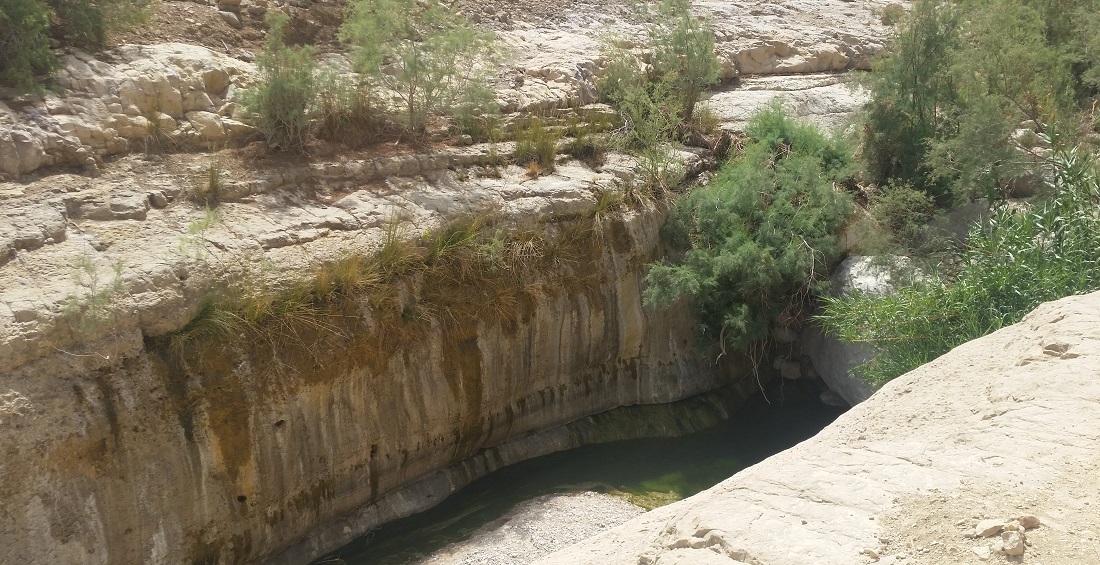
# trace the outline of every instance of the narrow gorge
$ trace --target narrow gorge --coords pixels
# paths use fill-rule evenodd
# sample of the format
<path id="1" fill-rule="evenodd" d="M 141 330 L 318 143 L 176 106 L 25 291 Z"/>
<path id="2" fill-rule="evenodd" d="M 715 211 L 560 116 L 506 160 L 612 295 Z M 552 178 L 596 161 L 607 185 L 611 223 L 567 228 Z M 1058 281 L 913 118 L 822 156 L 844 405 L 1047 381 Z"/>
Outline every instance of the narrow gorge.
<path id="1" fill-rule="evenodd" d="M 453 132 L 430 120 L 416 140 L 388 131 L 362 143 L 315 142 L 305 152 L 279 152 L 247 107 L 267 75 L 264 14 L 286 12 L 293 46 L 312 42 L 328 70 L 353 82 L 356 56 L 336 39 L 347 3 L 324 0 L 161 1 L 149 22 L 111 36 L 102 50 L 53 46 L 58 62 L 48 89 L 0 92 L 0 563 L 128 564 L 308 563 L 381 526 L 432 508 L 470 483 L 509 465 L 578 447 L 630 439 L 674 437 L 714 427 L 774 381 L 795 380 L 822 389 L 794 334 L 750 355 L 712 346 L 684 301 L 657 308 L 642 306 L 651 264 L 675 254 L 661 234 L 676 195 L 707 184 L 754 114 L 781 98 L 789 115 L 825 129 L 842 128 L 868 98 L 851 74 L 868 70 L 908 3 L 845 0 L 692 2 L 691 12 L 712 24 L 719 82 L 698 102 L 713 122 L 708 132 L 667 151 L 677 181 L 668 187 L 642 152 L 610 144 L 597 160 L 584 150 L 582 137 L 609 139 L 635 126 L 601 99 L 596 86 L 612 64 L 603 51 L 613 45 L 649 61 L 645 21 L 625 1 L 457 2 L 450 7 L 499 39 L 503 62 L 486 83 L 496 130 L 483 138 Z M 938 446 L 973 440 L 930 425 L 917 403 L 882 405 L 911 392 L 896 382 L 821 435 L 691 499 L 650 512 L 542 563 L 827 563 L 902 562 L 901 535 L 871 536 L 891 497 L 958 488 L 955 470 L 927 461 L 928 443 L 892 443 L 894 425 L 856 427 L 891 410 L 936 434 Z M 835 448 L 869 468 L 925 477 L 856 495 L 824 451 Z M 1091 297 L 1051 307 L 1030 319 L 1037 325 L 1057 313 L 1085 324 Z M 523 161 L 523 135 L 541 135 L 556 132 L 542 161 Z M 1038 461 L 1024 460 L 978 478 L 1037 476 Z M 1019 387 L 990 397 L 982 414 L 1009 415 Z M 1004 332 L 989 347 L 1008 349 L 1033 338 Z M 957 411 L 966 394 L 941 388 L 936 397 Z M 1093 437 L 1063 443 L 1084 460 Z M 852 530 L 814 529 L 834 521 L 858 521 Z M 1096 403 L 1092 384 L 1079 382 L 1082 398 Z M 1088 352 L 1085 329 L 1069 347 Z M 729 504 L 735 518 L 706 512 Z M 1057 389 L 1041 401 L 1068 402 Z M 1007 442 L 988 454 L 1003 461 Z M 1086 410 L 1079 425 L 1096 424 Z"/>

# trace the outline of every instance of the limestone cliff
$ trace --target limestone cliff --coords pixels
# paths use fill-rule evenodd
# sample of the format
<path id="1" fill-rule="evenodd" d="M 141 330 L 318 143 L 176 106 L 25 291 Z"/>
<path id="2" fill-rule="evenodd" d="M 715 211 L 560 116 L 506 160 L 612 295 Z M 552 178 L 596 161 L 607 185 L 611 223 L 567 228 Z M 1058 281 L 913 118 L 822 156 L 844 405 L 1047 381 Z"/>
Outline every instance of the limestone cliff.
<path id="1" fill-rule="evenodd" d="M 218 288 L 252 248 L 294 252 L 282 267 L 292 273 L 293 257 L 315 265 L 377 235 L 380 200 L 365 190 L 344 196 L 334 208 L 313 200 L 266 210 L 262 206 L 223 204 L 218 221 L 198 238 L 210 255 L 181 254 L 166 244 L 186 235 L 174 214 L 193 217 L 204 213 L 186 204 L 147 210 L 143 219 L 85 219 L 69 225 L 67 234 L 4 267 L 6 302 L 45 300 L 34 316 L 9 327 L 8 338 L 38 334 L 38 341 L 11 341 L 0 380 L 0 443 L 5 454 L 0 489 L 6 515 L 0 534 L 4 554 L 42 563 L 251 562 L 269 558 L 319 528 L 321 533 L 282 557 L 289 562 L 306 560 L 380 523 L 422 509 L 471 479 L 501 464 L 583 443 L 583 428 L 561 426 L 620 406 L 673 402 L 728 384 L 727 371 L 694 348 L 690 320 L 676 312 L 651 313 L 642 309 L 640 293 L 644 265 L 655 256 L 662 211 L 646 206 L 601 221 L 574 273 L 568 288 L 541 287 L 524 295 L 514 318 L 481 317 L 450 323 L 438 317 L 418 321 L 414 332 L 367 322 L 356 333 L 325 340 L 291 340 L 207 349 L 183 358 L 171 354 L 155 337 L 187 323 L 203 286 Z M 511 219 L 561 226 L 587 221 L 596 202 L 586 186 L 566 177 L 583 169 L 562 166 L 557 175 L 525 183 L 499 181 L 496 189 L 444 183 L 401 192 L 402 208 L 420 233 L 443 215 L 462 211 L 471 197 L 521 205 Z M 122 265 L 107 317 L 98 327 L 81 329 L 64 307 L 64 292 L 89 292 L 58 269 L 53 276 L 59 289 L 47 295 L 40 269 L 77 257 Z M 263 231 L 240 227 L 289 221 L 288 227 L 273 233 L 298 234 L 293 244 L 265 247 Z M 131 245 L 144 232 L 147 256 Z M 545 204 L 558 219 L 537 219 Z M 612 174 L 587 172 L 586 184 Z M 401 293 L 424 293 L 413 280 Z M 82 330 L 104 339 L 81 342 Z M 334 216 L 344 218 L 344 228 L 332 229 Z M 113 187 L 110 174 L 97 181 Z M 51 200 L 37 199 L 48 211 Z"/>
<path id="2" fill-rule="evenodd" d="M 1013 563 L 1074 564 L 1095 562 L 1100 545 L 1097 540 L 1100 455 L 1100 292 L 1044 304 L 1018 324 L 962 346 L 887 385 L 810 440 L 743 471 L 703 493 L 639 517 L 619 527 L 539 561 L 543 565 L 614 564 L 782 564 Z"/>
<path id="3" fill-rule="evenodd" d="M 513 165 L 478 174 L 483 164 L 507 159 L 513 144 L 352 149 L 295 158 L 265 152 L 239 106 L 239 93 L 257 78 L 252 52 L 269 2 L 159 2 L 157 16 L 174 24 L 143 37 L 156 45 L 120 45 L 101 53 L 65 52 L 55 91 L 36 96 L 0 96 L 0 562 L 121 563 L 303 562 L 387 520 L 425 508 L 475 477 L 513 461 L 588 442 L 674 430 L 676 407 L 637 409 L 616 424 L 607 410 L 684 401 L 699 420 L 722 416 L 723 404 L 699 395 L 726 385 L 742 371 L 735 359 L 719 367 L 692 344 L 693 324 L 680 312 L 646 312 L 640 298 L 644 265 L 657 256 L 662 208 L 649 201 L 610 214 L 603 196 L 633 183 L 635 164 L 629 156 L 612 154 L 598 170 L 564 158 L 554 174 L 532 178 Z M 515 227 L 560 235 L 588 221 L 583 259 L 550 273 L 508 307 L 511 315 L 449 319 L 408 312 L 416 331 L 394 331 L 365 308 L 331 337 L 261 342 L 243 340 L 179 355 L 163 341 L 201 314 L 207 301 L 241 279 L 290 284 L 349 254 L 370 255 L 397 225 L 411 237 L 423 236 L 455 215 L 490 209 Z M 866 67 L 889 29 L 876 14 L 886 2 L 696 2 L 695 10 L 714 19 L 724 80 L 744 78 L 745 96 L 717 96 L 710 102 L 716 114 L 738 128 L 746 115 L 781 93 L 789 94 L 798 114 L 832 125 L 860 103 L 838 76 L 754 79 L 755 74 L 828 73 Z M 624 5 L 611 2 L 554 4 L 547 21 L 524 21 L 535 2 L 482 3 L 472 16 L 498 32 L 514 58 L 493 83 L 502 110 L 608 112 L 592 102 L 592 82 L 600 73 L 599 43 L 611 29 L 624 32 L 623 44 L 643 51 L 641 28 Z M 461 299 L 462 288 L 431 289 L 413 278 L 393 288 L 409 304 L 427 290 Z M 692 174 L 713 164 L 706 150 L 678 154 Z M 297 0 L 269 4 L 299 15 L 328 3 Z M 194 203 L 201 190 L 216 190 L 216 211 Z M 346 56 L 326 53 L 334 68 L 347 69 Z"/>

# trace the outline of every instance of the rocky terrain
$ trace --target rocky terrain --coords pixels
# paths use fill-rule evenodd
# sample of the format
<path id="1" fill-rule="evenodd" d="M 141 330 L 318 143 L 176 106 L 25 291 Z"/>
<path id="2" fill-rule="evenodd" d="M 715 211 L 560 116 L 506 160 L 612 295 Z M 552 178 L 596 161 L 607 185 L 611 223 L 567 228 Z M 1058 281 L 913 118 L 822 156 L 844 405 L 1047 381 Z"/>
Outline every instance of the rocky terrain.
<path id="1" fill-rule="evenodd" d="M 163 2 L 152 26 L 117 38 L 118 45 L 102 53 L 66 52 L 55 91 L 39 96 L 0 95 L 0 448 L 4 454 L 0 485 L 0 560 L 82 563 L 306 561 L 381 523 L 426 508 L 463 484 L 503 464 L 592 441 L 677 431 L 672 413 L 628 417 L 649 425 L 607 424 L 596 416 L 623 406 L 676 403 L 728 385 L 745 371 L 738 359 L 719 367 L 693 347 L 690 320 L 680 312 L 654 314 L 640 308 L 643 266 L 657 254 L 663 204 L 646 201 L 599 220 L 582 291 L 560 288 L 534 292 L 517 324 L 469 323 L 460 336 L 435 321 L 418 338 L 375 354 L 374 343 L 394 343 L 385 335 L 344 336 L 343 349 L 251 351 L 204 372 L 175 365 L 157 341 L 183 328 L 236 279 L 277 285 L 299 280 L 350 254 L 372 254 L 395 228 L 413 238 L 460 214 L 490 209 L 515 226 L 557 234 L 598 216 L 602 194 L 632 180 L 636 163 L 615 153 L 599 168 L 563 158 L 553 174 L 531 179 L 519 166 L 481 171 L 487 155 L 509 156 L 511 144 L 467 145 L 439 138 L 427 146 L 381 145 L 291 157 L 268 154 L 238 104 L 240 92 L 256 80 L 255 58 L 264 10 L 279 8 L 299 15 L 300 33 L 322 44 L 326 60 L 339 67 L 347 62 L 330 34 L 339 5 L 301 0 L 285 5 L 233 0 L 218 3 Z M 695 3 L 715 21 L 725 82 L 708 102 L 730 130 L 776 95 L 786 94 L 796 114 L 832 127 L 860 103 L 839 72 L 866 68 L 889 29 L 878 16 L 885 2 Z M 639 27 L 622 4 L 604 3 L 471 3 L 464 9 L 511 46 L 513 57 L 495 83 L 503 111 L 608 113 L 595 101 L 591 83 L 601 70 L 599 43 L 613 31 L 640 48 Z M 711 153 L 688 147 L 678 155 L 692 175 L 715 165 Z M 220 204 L 214 212 L 194 201 L 215 186 Z M 717 418 L 725 407 L 705 401 L 693 411 Z M 336 368 L 319 369 L 320 356 L 336 359 Z M 399 290 L 405 300 L 419 292 L 413 284 Z M 742 393 L 756 383 L 738 380 Z"/>
<path id="2" fill-rule="evenodd" d="M 774 456 L 689 499 L 650 512 L 594 538 L 540 560 L 539 564 L 808 564 L 909 563 L 936 564 L 1027 563 L 1049 565 L 1093 563 L 1100 554 L 1100 512 L 1100 386 L 1096 368 L 1100 362 L 1100 293 L 1044 304 L 1018 324 L 969 343 L 892 382 L 810 440 Z"/>

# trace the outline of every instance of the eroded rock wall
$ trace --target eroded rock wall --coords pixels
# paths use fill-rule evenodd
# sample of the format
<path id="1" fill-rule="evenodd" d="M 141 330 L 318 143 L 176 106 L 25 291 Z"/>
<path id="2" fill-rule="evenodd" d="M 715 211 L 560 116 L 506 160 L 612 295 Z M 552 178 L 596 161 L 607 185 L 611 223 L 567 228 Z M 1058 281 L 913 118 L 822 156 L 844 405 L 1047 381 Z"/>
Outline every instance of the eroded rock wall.
<path id="1" fill-rule="evenodd" d="M 465 321 L 459 326 L 435 322 L 396 346 L 381 333 L 353 337 L 345 349 L 276 351 L 261 343 L 244 352 L 213 352 L 184 364 L 147 337 L 141 350 L 116 359 L 96 350 L 98 368 L 88 371 L 44 371 L 0 376 L 0 390 L 7 391 L 0 409 L 0 444 L 4 453 L 0 492 L 6 510 L 0 537 L 3 554 L 37 563 L 254 562 L 306 537 L 315 528 L 495 446 L 620 406 L 677 401 L 727 384 L 730 367 L 717 367 L 694 348 L 690 320 L 676 312 L 649 313 L 641 306 L 642 268 L 655 252 L 662 212 L 645 208 L 607 224 L 607 246 L 596 252 L 597 283 L 582 291 L 551 288 L 512 324 Z M 346 527 L 333 541 L 359 533 Z"/>

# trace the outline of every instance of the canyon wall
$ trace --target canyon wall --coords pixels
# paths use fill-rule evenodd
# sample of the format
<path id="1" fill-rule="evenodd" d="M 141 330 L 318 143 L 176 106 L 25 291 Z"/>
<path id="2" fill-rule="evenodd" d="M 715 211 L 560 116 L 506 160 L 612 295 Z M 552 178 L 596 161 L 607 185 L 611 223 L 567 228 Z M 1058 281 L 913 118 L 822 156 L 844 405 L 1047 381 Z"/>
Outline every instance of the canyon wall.
<path id="1" fill-rule="evenodd" d="M 183 363 L 143 326 L 141 344 L 118 353 L 108 349 L 57 350 L 0 376 L 0 442 L 4 455 L 0 494 L 6 512 L 0 535 L 3 554 L 34 562 L 81 563 L 252 562 L 269 558 L 327 523 L 326 535 L 300 544 L 279 559 L 291 563 L 313 557 L 384 521 L 422 509 L 466 481 L 504 463 L 580 444 L 584 438 L 562 425 L 621 406 L 674 402 L 727 385 L 737 363 L 718 365 L 695 349 L 692 322 L 680 311 L 644 311 L 641 301 L 643 266 L 654 257 L 663 211 L 644 206 L 603 223 L 602 245 L 590 250 L 592 272 L 584 288 L 549 288 L 524 305 L 515 320 L 496 322 L 429 320 L 398 341 L 385 337 L 392 327 L 350 337 L 327 349 L 261 343 L 191 353 Z M 193 272 L 217 271 L 217 263 L 192 261 Z M 372 511 L 361 508 L 396 492 Z M 121 325 L 100 332 L 133 333 Z M 561 223 L 585 221 L 582 213 Z M 357 510 L 359 518 L 338 522 Z M 119 303 L 140 295 L 129 292 Z"/>

